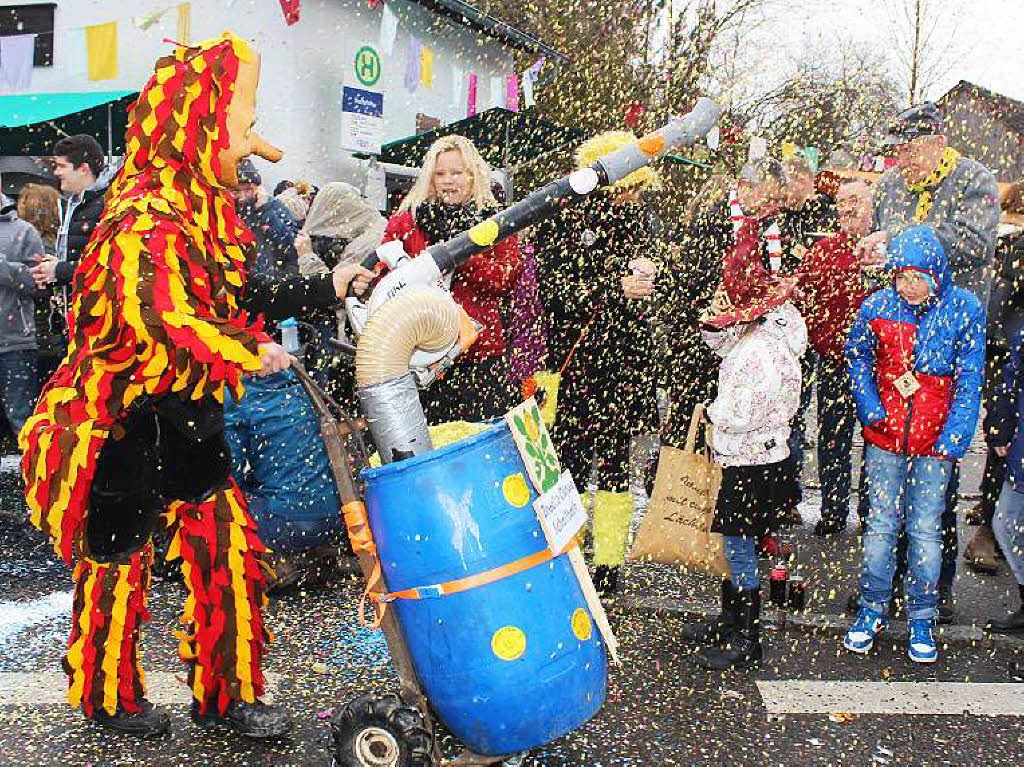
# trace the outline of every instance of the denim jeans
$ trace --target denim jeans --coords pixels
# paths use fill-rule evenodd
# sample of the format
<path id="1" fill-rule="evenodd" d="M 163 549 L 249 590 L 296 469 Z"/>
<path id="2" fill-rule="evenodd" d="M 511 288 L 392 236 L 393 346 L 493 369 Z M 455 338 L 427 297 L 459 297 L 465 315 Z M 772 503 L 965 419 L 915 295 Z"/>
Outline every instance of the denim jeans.
<path id="1" fill-rule="evenodd" d="M 1018 584 L 1024 586 L 1024 494 L 1016 490 L 1011 481 L 1007 480 L 1003 484 L 993 520 L 993 531 Z"/>
<path id="2" fill-rule="evenodd" d="M 908 618 L 935 620 L 942 545 L 941 520 L 946 504 L 946 493 L 952 467 L 951 462 L 928 456 L 909 456 L 890 453 L 870 444 L 865 447 L 865 465 L 869 482 L 870 506 L 864 538 L 864 558 L 861 574 L 861 605 L 885 613 L 891 599 L 897 544 L 901 523 L 905 524 L 908 536 L 909 570 L 906 589 Z"/>
<path id="3" fill-rule="evenodd" d="M 36 349 L 11 351 L 0 353 L 0 395 L 3 399 L 4 411 L 12 432 L 17 437 L 27 419 L 32 413 L 39 394 L 39 387 Z"/>
<path id="4" fill-rule="evenodd" d="M 731 579 L 736 589 L 755 589 L 759 587 L 759 581 L 754 536 L 724 536 L 725 555 L 730 567 Z"/>
<path id="5" fill-rule="evenodd" d="M 337 514 L 323 519 L 294 519 L 276 512 L 274 508 L 274 499 L 269 499 L 259 496 L 246 494 L 250 510 L 257 524 L 261 541 L 272 551 L 285 552 L 303 551 L 323 545 L 337 544 L 343 541 L 346 535 L 341 515 Z"/>
<path id="6" fill-rule="evenodd" d="M 817 449 L 822 496 L 822 520 L 845 526 L 850 505 L 853 439 L 856 421 L 855 409 L 851 394 L 851 383 L 845 368 L 834 364 L 823 357 L 819 360 L 817 380 L 817 394 L 819 430 Z"/>

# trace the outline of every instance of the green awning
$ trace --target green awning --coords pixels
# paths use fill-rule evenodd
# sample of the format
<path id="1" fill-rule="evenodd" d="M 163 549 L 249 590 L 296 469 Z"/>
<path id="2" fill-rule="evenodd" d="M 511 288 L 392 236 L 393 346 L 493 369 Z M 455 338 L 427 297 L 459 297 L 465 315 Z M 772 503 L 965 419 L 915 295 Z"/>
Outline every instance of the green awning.
<path id="1" fill-rule="evenodd" d="M 0 154 L 48 155 L 53 144 L 63 136 L 81 133 L 93 135 L 106 150 L 109 141 L 116 155 L 123 152 L 124 134 L 127 122 L 127 110 L 137 96 L 137 91 L 118 91 L 17 94 L 0 96 Z"/>
<path id="2" fill-rule="evenodd" d="M 135 95 L 137 91 L 97 91 L 89 92 L 19 94 L 0 96 L 0 127 L 7 128 L 20 127 L 51 120 Z"/>
<path id="3" fill-rule="evenodd" d="M 476 115 L 429 131 L 384 145 L 378 159 L 382 162 L 418 168 L 432 143 L 442 136 L 457 134 L 470 139 L 487 162 L 494 168 L 507 168 L 517 166 L 548 152 L 558 149 L 568 150 L 575 147 L 585 137 L 582 131 L 562 126 L 524 112 L 515 112 L 502 108 L 493 108 Z M 366 154 L 355 156 L 365 158 Z"/>

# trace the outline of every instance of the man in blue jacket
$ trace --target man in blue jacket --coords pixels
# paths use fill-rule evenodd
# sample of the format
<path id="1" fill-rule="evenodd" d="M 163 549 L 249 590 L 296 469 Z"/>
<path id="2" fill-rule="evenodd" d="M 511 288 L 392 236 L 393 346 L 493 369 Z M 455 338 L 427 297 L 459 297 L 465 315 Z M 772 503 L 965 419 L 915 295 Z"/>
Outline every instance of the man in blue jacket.
<path id="1" fill-rule="evenodd" d="M 888 247 L 887 268 L 893 272 L 895 286 L 878 291 L 863 303 L 845 347 L 858 415 L 863 427 L 870 510 L 864 535 L 860 610 L 843 643 L 847 649 L 866 654 L 886 624 L 892 589 L 896 545 L 901 523 L 905 523 L 909 540 L 909 566 L 906 589 L 910 630 L 909 657 L 916 662 L 931 663 L 938 659 L 932 631 L 937 612 L 939 575 L 941 564 L 941 519 L 953 463 L 966 453 L 978 423 L 984 362 L 985 327 L 983 306 L 972 293 L 954 285 L 942 242 L 930 226 L 916 226 L 897 234 Z"/>
<path id="2" fill-rule="evenodd" d="M 1006 458 L 1006 475 L 999 497 L 993 521 L 993 530 L 1018 585 L 1020 593 L 1020 608 L 1004 618 L 990 621 L 987 626 L 988 631 L 1006 634 L 1024 634 L 1024 402 L 1021 397 L 1024 380 L 1024 329 L 1016 334 L 1012 344 L 1010 358 L 1003 367 L 1001 384 L 998 388 L 988 417 L 991 427 L 988 437 L 989 446 L 1000 456 Z"/>

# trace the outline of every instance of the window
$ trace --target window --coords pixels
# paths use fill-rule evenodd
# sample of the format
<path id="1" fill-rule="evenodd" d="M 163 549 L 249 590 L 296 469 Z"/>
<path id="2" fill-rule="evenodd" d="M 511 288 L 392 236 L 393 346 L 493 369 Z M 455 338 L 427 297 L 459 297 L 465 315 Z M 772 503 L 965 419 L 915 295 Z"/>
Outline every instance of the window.
<path id="1" fill-rule="evenodd" d="M 53 65 L 54 33 L 54 17 L 56 2 L 30 5 L 0 5 L 0 36 L 9 36 L 34 33 L 36 36 L 34 50 L 34 67 L 48 67 Z"/>

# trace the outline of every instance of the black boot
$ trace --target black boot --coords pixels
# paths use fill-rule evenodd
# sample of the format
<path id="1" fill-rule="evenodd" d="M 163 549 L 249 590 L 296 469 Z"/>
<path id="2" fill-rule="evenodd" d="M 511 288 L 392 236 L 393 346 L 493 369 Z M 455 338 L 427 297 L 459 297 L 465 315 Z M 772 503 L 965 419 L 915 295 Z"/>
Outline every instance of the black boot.
<path id="1" fill-rule="evenodd" d="M 251 704 L 236 699 L 229 704 L 223 716 L 214 711 L 200 714 L 198 702 L 192 701 L 190 713 L 193 722 L 202 727 L 232 728 L 241 735 L 255 739 L 265 739 L 281 737 L 287 733 L 291 727 L 288 715 L 283 709 L 257 701 Z"/>
<path id="2" fill-rule="evenodd" d="M 937 616 L 936 622 L 940 625 L 947 625 L 953 623 L 956 617 L 953 602 L 952 586 L 948 586 L 939 584 L 938 593 Z"/>
<path id="3" fill-rule="evenodd" d="M 595 588 L 600 596 L 605 597 L 612 596 L 617 590 L 618 585 L 619 567 L 607 565 L 597 565 L 595 569 L 593 580 Z"/>
<path id="4" fill-rule="evenodd" d="M 166 735 L 170 729 L 170 718 L 165 709 L 155 706 L 145 698 L 138 702 L 141 711 L 134 713 L 128 713 L 119 703 L 115 715 L 110 715 L 102 708 L 95 709 L 92 715 L 86 718 L 100 725 L 123 734 L 144 738 L 153 738 Z"/>
<path id="5" fill-rule="evenodd" d="M 685 623 L 680 629 L 680 637 L 689 642 L 708 645 L 721 645 L 728 641 L 737 622 L 736 615 L 736 591 L 731 580 L 727 579 L 721 582 L 721 612 L 716 618 L 710 621 L 698 621 Z"/>
<path id="6" fill-rule="evenodd" d="M 736 612 L 737 624 L 728 642 L 721 647 L 704 648 L 698 655 L 698 662 L 705 667 L 721 671 L 748 668 L 758 663 L 763 655 L 760 640 L 760 589 L 741 589 L 736 592 Z"/>
<path id="7" fill-rule="evenodd" d="M 1024 633 L 1024 585 L 1019 585 L 1021 605 L 1017 611 L 1009 615 L 1003 619 L 990 620 L 985 629 L 993 633 L 1008 634 Z"/>

